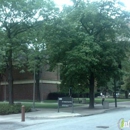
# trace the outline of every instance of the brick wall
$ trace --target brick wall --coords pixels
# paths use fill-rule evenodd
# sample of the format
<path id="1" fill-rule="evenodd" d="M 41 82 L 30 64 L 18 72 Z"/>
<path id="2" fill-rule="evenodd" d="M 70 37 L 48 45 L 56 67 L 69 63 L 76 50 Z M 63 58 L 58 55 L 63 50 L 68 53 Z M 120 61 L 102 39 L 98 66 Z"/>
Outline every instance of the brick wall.
<path id="1" fill-rule="evenodd" d="M 21 80 L 22 82 L 26 81 L 26 82 L 30 80 L 34 81 L 33 80 L 33 73 L 28 72 L 24 73 L 20 73 L 19 70 L 15 70 L 13 74 L 14 78 L 14 82 L 18 81 L 20 83 L 14 84 L 14 100 L 32 100 L 33 98 L 33 83 L 28 83 L 24 84 L 22 83 L 20 84 Z M 47 99 L 48 94 L 51 92 L 57 92 L 57 84 L 55 83 L 51 83 L 51 81 L 57 81 L 58 79 L 58 77 L 57 70 L 53 72 L 46 71 L 48 70 L 48 65 L 44 67 L 41 73 L 41 78 L 39 79 L 43 80 L 50 81 L 50 83 L 40 83 L 40 92 L 41 96 L 40 94 L 42 100 Z M 5 93 L 4 85 L 0 85 L 0 99 L 2 102 L 5 98 L 5 94 L 4 91 Z M 8 101 L 8 86 L 7 84 L 6 91 L 6 98 Z M 7 76 L 6 79 L 7 81 Z"/>
<path id="2" fill-rule="evenodd" d="M 32 100 L 33 98 L 33 84 L 26 84 L 22 85 L 14 85 L 14 100 Z"/>
<path id="3" fill-rule="evenodd" d="M 0 100 L 4 100 L 4 94 L 3 87 L 5 86 L 0 86 Z"/>
<path id="4" fill-rule="evenodd" d="M 58 91 L 57 88 L 57 84 L 41 84 L 41 98 L 42 100 L 47 99 L 48 94 L 51 92 L 57 92 Z"/>

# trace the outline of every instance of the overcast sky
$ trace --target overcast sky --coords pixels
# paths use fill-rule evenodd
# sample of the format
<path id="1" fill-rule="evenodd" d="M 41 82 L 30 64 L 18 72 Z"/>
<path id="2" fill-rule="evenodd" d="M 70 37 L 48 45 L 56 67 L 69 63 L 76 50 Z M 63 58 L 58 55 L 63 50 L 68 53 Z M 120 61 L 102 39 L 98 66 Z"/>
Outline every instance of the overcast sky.
<path id="1" fill-rule="evenodd" d="M 71 1 L 69 0 L 54 0 L 55 2 L 58 6 L 62 6 L 64 4 L 71 4 Z"/>
<path id="2" fill-rule="evenodd" d="M 64 4 L 71 4 L 71 1 L 69 0 L 54 0 L 55 2 L 58 6 L 62 6 Z M 130 0 L 119 0 L 123 2 L 128 10 L 130 10 Z"/>

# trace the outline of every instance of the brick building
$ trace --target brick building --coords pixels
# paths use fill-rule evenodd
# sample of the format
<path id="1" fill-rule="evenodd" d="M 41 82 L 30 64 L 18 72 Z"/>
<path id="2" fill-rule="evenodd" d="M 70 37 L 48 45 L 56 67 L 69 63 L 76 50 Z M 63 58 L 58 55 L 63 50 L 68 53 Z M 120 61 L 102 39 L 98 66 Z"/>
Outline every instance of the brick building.
<path id="1" fill-rule="evenodd" d="M 25 73 L 21 73 L 17 70 L 15 70 L 14 73 L 14 100 L 32 100 L 33 98 L 33 94 L 34 78 L 34 74 L 32 73 L 27 72 Z M 46 70 L 48 70 L 48 66 L 45 66 L 41 72 L 40 75 L 40 93 L 41 101 L 44 101 L 42 100 L 47 99 L 48 94 L 51 92 L 55 92 L 59 91 L 60 77 L 59 70 L 60 70 L 58 65 L 54 72 L 50 72 Z M 3 80 L 0 84 L 0 101 L 4 101 L 8 100 L 8 84 L 7 79 L 8 78 L 4 77 L 4 82 Z"/>

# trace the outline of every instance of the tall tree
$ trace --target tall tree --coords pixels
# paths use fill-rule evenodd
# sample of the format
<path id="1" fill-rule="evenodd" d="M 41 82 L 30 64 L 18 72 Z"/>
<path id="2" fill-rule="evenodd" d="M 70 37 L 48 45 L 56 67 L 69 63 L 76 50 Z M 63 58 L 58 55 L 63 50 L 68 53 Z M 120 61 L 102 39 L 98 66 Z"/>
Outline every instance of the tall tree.
<path id="1" fill-rule="evenodd" d="M 28 48 L 27 44 L 28 40 L 28 36 L 30 29 L 38 27 L 36 23 L 40 20 L 45 20 L 50 18 L 53 14 L 54 10 L 53 5 L 54 7 L 54 3 L 50 0 L 24 0 L 20 1 L 14 0 L 1 0 L 0 3 L 0 28 L 2 31 L 4 36 L 2 38 L 1 36 L 0 44 L 1 48 L 2 48 L 4 53 L 3 55 L 4 59 L 8 73 L 9 93 L 9 104 L 13 104 L 14 100 L 13 99 L 13 69 L 15 66 L 21 65 L 24 63 L 27 49 Z"/>
<path id="2" fill-rule="evenodd" d="M 86 82 L 86 85 L 89 84 L 90 100 L 89 107 L 94 109 L 94 90 L 95 82 L 101 82 L 101 79 L 104 78 L 108 81 L 112 77 L 117 78 L 120 71 L 118 66 L 121 64 L 121 60 L 125 57 L 125 51 L 126 51 L 129 34 L 129 30 L 128 25 L 130 17 L 129 12 L 122 11 L 119 4 L 119 7 L 115 1 L 87 2 L 81 0 L 76 7 L 74 6 L 64 8 L 59 18 L 55 20 L 56 21 L 47 28 L 51 28 L 51 31 L 46 30 L 47 37 L 46 41 L 48 44 L 48 49 L 52 48 L 51 49 L 50 56 L 50 61 L 52 68 L 59 62 L 63 63 L 62 72 L 63 72 L 62 81 L 69 84 L 73 84 L 78 82 Z"/>
<path id="3" fill-rule="evenodd" d="M 32 36 L 29 43 L 29 46 L 27 54 L 27 60 L 28 58 L 27 62 L 28 70 L 29 71 L 35 74 L 35 80 L 36 82 L 35 84 L 36 88 L 35 86 L 36 91 L 35 91 L 37 96 L 37 100 L 41 101 L 39 100 L 41 100 L 40 93 L 40 75 L 43 67 L 46 63 L 47 59 L 46 54 L 46 45 L 44 40 L 44 36 L 43 32 L 44 28 L 42 28 L 43 24 L 39 26 L 39 30 L 41 31 L 38 31 L 34 29 L 32 29 L 34 30 L 30 32 L 31 37 Z"/>
<path id="4" fill-rule="evenodd" d="M 125 58 L 125 60 L 121 63 L 123 64 L 123 68 L 122 69 L 124 74 L 122 79 L 123 83 L 121 86 L 121 89 L 124 90 L 125 94 L 125 98 L 128 98 L 128 95 L 130 91 L 130 65 L 129 67 L 130 63 L 130 54 L 128 51 L 127 53 L 127 58 Z M 129 49 L 129 48 L 128 47 L 128 49 Z"/>

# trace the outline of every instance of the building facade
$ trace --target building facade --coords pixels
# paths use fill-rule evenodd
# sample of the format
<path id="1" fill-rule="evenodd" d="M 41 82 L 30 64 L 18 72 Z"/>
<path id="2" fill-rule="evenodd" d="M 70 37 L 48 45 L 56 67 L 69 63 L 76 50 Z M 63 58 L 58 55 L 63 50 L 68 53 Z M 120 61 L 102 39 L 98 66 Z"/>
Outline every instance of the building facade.
<path id="1" fill-rule="evenodd" d="M 14 94 L 14 100 L 31 100 L 33 99 L 34 85 L 35 81 L 34 78 L 34 74 L 29 72 L 21 73 L 17 70 L 14 70 L 14 88 L 13 86 Z M 59 67 L 57 65 L 57 68 L 52 72 L 48 71 L 48 66 L 46 65 L 42 70 L 40 74 L 40 95 L 41 101 L 47 99 L 48 94 L 52 92 L 56 92 L 59 91 L 60 79 Z M 0 84 L 0 101 L 7 101 L 8 99 L 8 87 L 7 77 L 5 76 L 4 75 L 3 80 Z"/>

